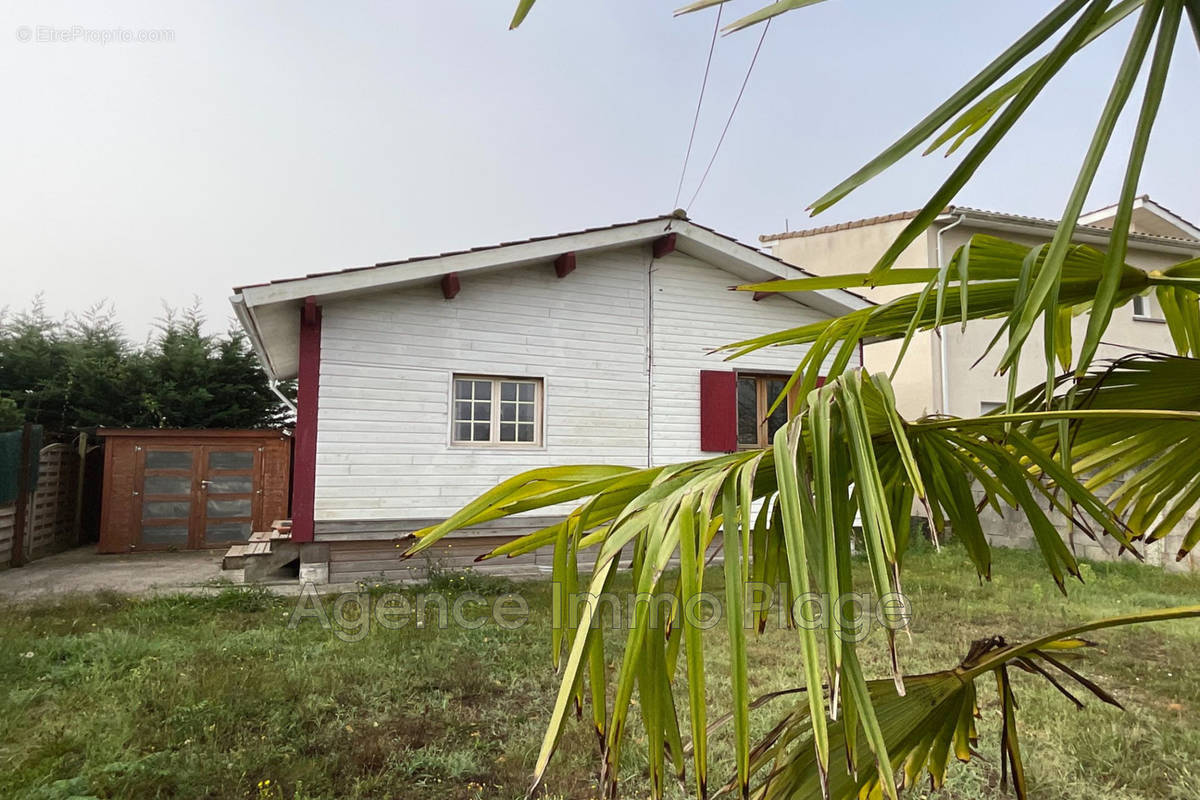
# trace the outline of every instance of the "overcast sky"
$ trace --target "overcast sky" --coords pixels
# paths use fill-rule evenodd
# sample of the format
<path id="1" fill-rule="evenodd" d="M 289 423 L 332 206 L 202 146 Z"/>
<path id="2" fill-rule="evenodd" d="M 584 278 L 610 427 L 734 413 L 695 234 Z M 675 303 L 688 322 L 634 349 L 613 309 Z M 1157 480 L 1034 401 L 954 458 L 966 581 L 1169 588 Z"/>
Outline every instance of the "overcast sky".
<path id="1" fill-rule="evenodd" d="M 541 0 L 521 30 L 506 30 L 515 0 L 456 0 L 342 3 L 316 2 L 8 2 L 0 12 L 0 89 L 6 122 L 0 130 L 0 244 L 4 274 L 0 306 L 23 307 L 40 291 L 54 314 L 110 299 L 131 336 L 142 338 L 164 302 L 181 307 L 197 296 L 215 329 L 231 319 L 227 298 L 235 285 L 634 219 L 672 210 L 715 11 L 672 19 L 673 0 Z M 804 207 L 904 130 L 1047 11 L 1051 1 L 967 2 L 960 0 L 833 0 L 776 19 L 713 172 L 690 212 L 693 219 L 749 242 L 769 232 L 919 207 L 953 164 L 939 156 L 912 157 L 811 222 Z M 1056 217 L 1061 210 L 1130 29 L 1127 24 L 1090 48 L 1035 107 L 957 201 L 989 209 Z M 1140 189 L 1187 218 L 1200 218 L 1196 48 L 1183 40 Z M 759 35 L 755 29 L 719 40 L 684 197 L 690 196 L 718 137 Z M 78 29 L 168 32 L 161 42 L 38 41 Z M 1089 205 L 1106 205 L 1119 188 L 1130 123 L 1126 122 Z M 748 12 L 766 0 L 738 0 L 727 14 Z"/>

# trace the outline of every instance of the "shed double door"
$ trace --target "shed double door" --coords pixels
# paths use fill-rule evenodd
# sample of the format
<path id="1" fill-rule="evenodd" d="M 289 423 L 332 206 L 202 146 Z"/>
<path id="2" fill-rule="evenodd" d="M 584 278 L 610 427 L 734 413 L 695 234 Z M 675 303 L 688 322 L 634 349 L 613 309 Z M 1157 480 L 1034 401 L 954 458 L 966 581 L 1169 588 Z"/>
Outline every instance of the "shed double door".
<path id="1" fill-rule="evenodd" d="M 246 541 L 252 533 L 254 521 L 261 518 L 263 458 L 264 447 L 253 444 L 217 444 L 195 445 L 149 443 L 138 446 L 135 473 L 136 494 L 141 498 L 140 528 L 135 547 L 140 550 L 163 549 L 197 549 L 228 546 L 232 543 Z"/>

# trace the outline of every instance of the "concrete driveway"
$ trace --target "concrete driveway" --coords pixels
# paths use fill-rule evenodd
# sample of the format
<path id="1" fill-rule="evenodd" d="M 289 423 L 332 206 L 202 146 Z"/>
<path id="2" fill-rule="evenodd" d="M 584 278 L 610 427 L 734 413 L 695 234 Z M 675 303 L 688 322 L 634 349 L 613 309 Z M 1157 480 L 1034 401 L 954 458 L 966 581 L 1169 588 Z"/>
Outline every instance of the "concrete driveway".
<path id="1" fill-rule="evenodd" d="M 204 593 L 214 591 L 240 579 L 241 571 L 222 572 L 220 563 L 225 550 L 146 553 L 131 555 L 98 555 L 93 544 L 35 560 L 22 567 L 11 568 L 0 571 L 0 601 L 23 601 L 76 592 L 87 593 L 108 590 L 129 594 L 158 594 L 184 592 Z"/>

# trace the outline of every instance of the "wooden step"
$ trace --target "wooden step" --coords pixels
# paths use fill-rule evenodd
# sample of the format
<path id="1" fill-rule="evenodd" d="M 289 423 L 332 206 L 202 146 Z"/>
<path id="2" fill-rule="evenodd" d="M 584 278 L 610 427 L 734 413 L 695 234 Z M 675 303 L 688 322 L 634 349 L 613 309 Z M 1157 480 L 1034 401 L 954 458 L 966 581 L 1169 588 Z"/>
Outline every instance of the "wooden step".
<path id="1" fill-rule="evenodd" d="M 238 544 L 240 545 L 234 545 L 227 551 L 222 560 L 222 569 L 225 570 L 243 568 L 247 545 Z"/>
<path id="2" fill-rule="evenodd" d="M 224 556 L 222 562 L 222 569 L 238 569 L 245 568 L 247 560 L 252 558 L 268 556 L 272 553 L 275 546 L 290 542 L 291 535 L 289 531 L 272 530 L 253 532 L 248 541 L 244 544 L 233 545 Z"/>

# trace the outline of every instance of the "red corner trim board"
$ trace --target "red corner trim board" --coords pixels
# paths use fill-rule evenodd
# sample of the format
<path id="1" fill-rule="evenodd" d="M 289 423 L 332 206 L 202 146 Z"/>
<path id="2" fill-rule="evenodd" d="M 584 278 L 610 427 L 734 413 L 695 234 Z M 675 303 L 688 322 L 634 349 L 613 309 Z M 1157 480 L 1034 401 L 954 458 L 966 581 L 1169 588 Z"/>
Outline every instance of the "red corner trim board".
<path id="1" fill-rule="evenodd" d="M 292 541 L 301 543 L 313 541 L 314 533 L 315 481 L 318 405 L 321 346 L 321 309 L 313 297 L 308 297 L 300 311 L 300 324 L 297 404 L 292 499 Z"/>

